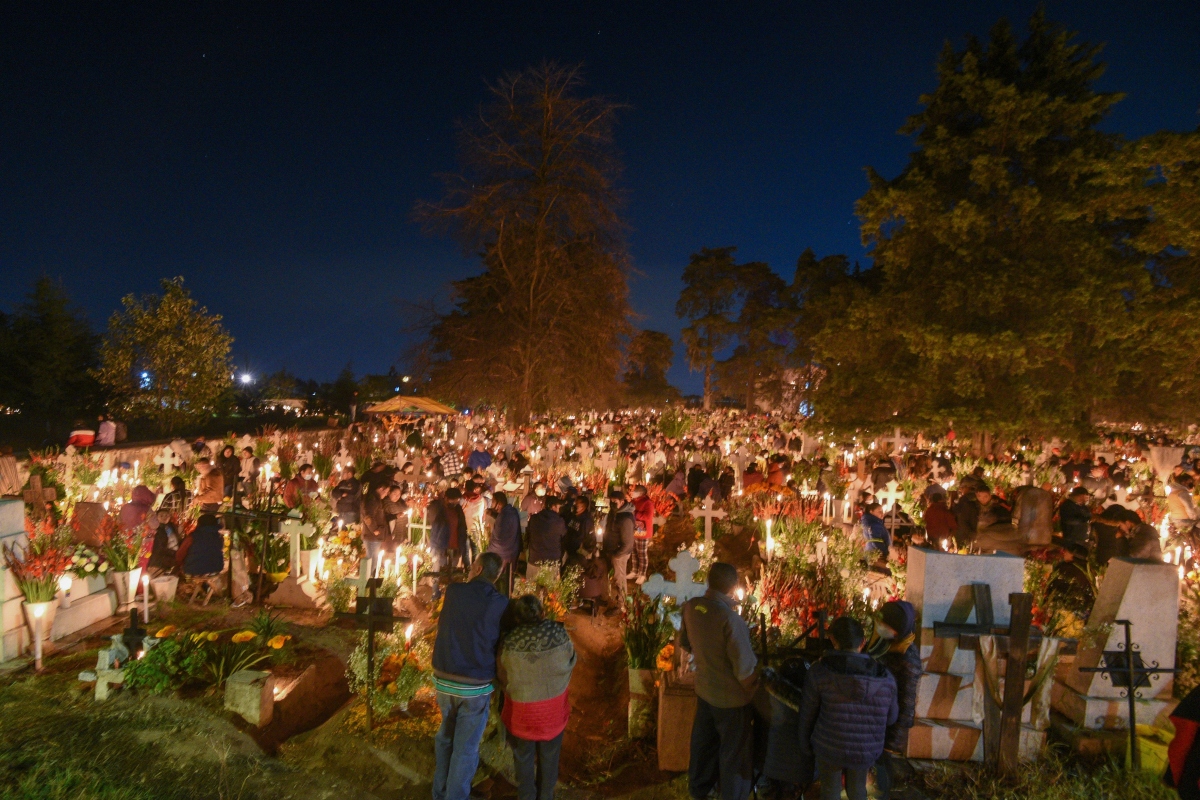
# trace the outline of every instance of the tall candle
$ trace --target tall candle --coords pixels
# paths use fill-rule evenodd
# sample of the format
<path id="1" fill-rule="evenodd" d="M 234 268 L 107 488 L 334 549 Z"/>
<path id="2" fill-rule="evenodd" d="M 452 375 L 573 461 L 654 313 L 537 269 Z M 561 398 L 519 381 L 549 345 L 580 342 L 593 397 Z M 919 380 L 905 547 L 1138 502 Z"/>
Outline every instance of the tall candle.
<path id="1" fill-rule="evenodd" d="M 149 590 L 149 583 L 150 579 L 148 574 L 142 576 L 143 598 L 143 619 L 144 623 L 149 623 L 149 618 L 148 598 Z"/>

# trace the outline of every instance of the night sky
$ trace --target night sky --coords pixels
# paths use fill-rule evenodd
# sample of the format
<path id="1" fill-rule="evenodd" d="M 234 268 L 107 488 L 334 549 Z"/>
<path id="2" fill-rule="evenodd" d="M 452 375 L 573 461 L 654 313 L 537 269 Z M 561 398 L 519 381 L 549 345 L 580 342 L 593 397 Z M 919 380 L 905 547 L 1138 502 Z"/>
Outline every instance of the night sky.
<path id="1" fill-rule="evenodd" d="M 589 89 L 630 105 L 618 129 L 635 275 L 630 292 L 642 326 L 678 333 L 673 308 L 688 255 L 703 246 L 737 245 L 740 259 L 765 260 L 788 280 L 804 247 L 864 260 L 852 204 L 866 190 L 865 165 L 892 176 L 904 165 L 910 142 L 895 132 L 934 85 L 936 57 L 946 39 L 960 46 L 1004 15 L 1022 29 L 1036 2 L 863 3 L 387 3 L 83 3 L 73 6 L 6 2 L 0 20 L 0 306 L 10 310 L 40 273 L 56 276 L 100 328 L 123 294 L 155 290 L 159 278 L 177 275 L 232 330 L 238 366 L 260 373 L 286 367 L 302 377 L 331 378 L 350 361 L 357 373 L 384 371 L 400 359 L 405 343 L 403 300 L 446 299 L 446 283 L 479 268 L 452 241 L 427 237 L 412 220 L 413 202 L 438 196 L 436 173 L 455 169 L 454 127 L 484 99 L 485 81 L 546 59 L 585 63 Z M 1200 122 L 1200 2 L 1048 2 L 1048 15 L 1091 41 L 1105 41 L 1108 71 L 1099 88 L 1126 92 L 1107 126 L 1132 138 L 1161 129 L 1194 130 Z M 691 392 L 699 389 L 678 352 L 671 378 Z"/>

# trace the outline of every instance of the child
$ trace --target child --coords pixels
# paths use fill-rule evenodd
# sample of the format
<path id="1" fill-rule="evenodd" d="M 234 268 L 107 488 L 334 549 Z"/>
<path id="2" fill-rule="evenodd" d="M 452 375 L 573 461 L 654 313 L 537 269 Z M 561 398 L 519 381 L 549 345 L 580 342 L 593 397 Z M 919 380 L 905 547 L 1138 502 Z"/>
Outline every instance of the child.
<path id="1" fill-rule="evenodd" d="M 875 657 L 893 676 L 897 689 L 898 715 L 895 721 L 887 727 L 882 755 L 876 765 L 876 783 L 882 800 L 889 800 L 896 773 L 897 760 L 904 758 L 909 732 L 914 722 L 917 691 L 922 669 L 914 631 L 916 615 L 915 608 L 906 601 L 889 601 L 881 607 L 881 620 L 875 628 L 880 642 L 871 652 L 883 651 Z"/>
<path id="2" fill-rule="evenodd" d="M 896 722 L 899 713 L 895 680 L 885 667 L 863 652 L 865 634 L 861 624 L 849 617 L 840 617 L 832 622 L 827 633 L 835 649 L 825 655 L 809 669 L 804 688 L 799 715 L 799 743 L 802 757 L 815 759 L 816 773 L 821 785 L 820 800 L 840 800 L 843 776 L 848 800 L 867 800 L 866 782 L 869 769 L 883 754 L 886 729 Z"/>

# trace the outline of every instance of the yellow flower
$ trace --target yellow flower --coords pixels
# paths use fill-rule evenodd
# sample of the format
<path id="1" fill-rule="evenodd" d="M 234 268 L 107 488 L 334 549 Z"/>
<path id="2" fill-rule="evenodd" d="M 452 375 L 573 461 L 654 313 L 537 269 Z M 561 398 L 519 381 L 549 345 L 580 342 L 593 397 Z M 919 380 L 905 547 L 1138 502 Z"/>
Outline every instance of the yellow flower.
<path id="1" fill-rule="evenodd" d="M 397 686 L 394 681 L 389 683 L 386 688 L 389 694 L 394 694 L 397 692 Z"/>
<path id="2" fill-rule="evenodd" d="M 244 630 L 233 635 L 232 640 L 235 643 L 243 643 L 248 642 L 256 638 L 256 633 L 249 630 Z"/>
<path id="3" fill-rule="evenodd" d="M 220 636 L 219 632 L 214 631 L 212 632 L 208 632 L 205 637 L 209 642 L 216 642 Z"/>
<path id="4" fill-rule="evenodd" d="M 656 660 L 656 666 L 659 671 L 667 672 L 673 669 L 674 648 L 673 644 L 666 644 L 659 653 Z"/>
<path id="5" fill-rule="evenodd" d="M 168 624 L 157 631 L 154 638 L 165 638 L 173 634 L 177 629 L 175 625 Z"/>
<path id="6" fill-rule="evenodd" d="M 267 643 L 270 648 L 278 650 L 282 648 L 286 643 L 286 642 L 292 638 L 290 635 L 278 635 L 271 638 Z"/>

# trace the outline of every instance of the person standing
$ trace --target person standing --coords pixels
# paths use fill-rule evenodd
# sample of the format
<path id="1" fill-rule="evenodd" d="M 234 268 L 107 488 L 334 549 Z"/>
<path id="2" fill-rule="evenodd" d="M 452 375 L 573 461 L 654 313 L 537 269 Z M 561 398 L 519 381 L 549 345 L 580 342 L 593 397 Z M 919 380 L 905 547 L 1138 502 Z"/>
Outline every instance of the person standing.
<path id="1" fill-rule="evenodd" d="M 362 523 L 362 537 L 365 548 L 365 556 L 373 570 L 379 562 L 379 554 L 386 549 L 394 549 L 388 547 L 391 541 L 391 531 L 387 521 L 384 500 L 388 493 L 388 487 L 382 484 L 365 496 L 362 505 L 361 517 Z"/>
<path id="2" fill-rule="evenodd" d="M 362 483 L 355 477 L 352 466 L 348 465 L 342 470 L 342 479 L 336 484 L 331 493 L 331 497 L 337 517 L 345 524 L 353 524 L 358 522 L 360 518 L 362 499 Z"/>
<path id="3" fill-rule="evenodd" d="M 553 563 L 556 567 L 562 563 L 563 541 L 566 535 L 566 524 L 559 512 L 561 505 L 561 497 L 550 496 L 545 499 L 544 509 L 531 517 L 527 526 L 527 536 L 528 550 L 527 579 L 532 580 L 536 577 L 542 565 Z"/>
<path id="4" fill-rule="evenodd" d="M 736 567 L 717 561 L 710 567 L 706 595 L 688 601 L 683 607 L 680 645 L 693 656 L 696 669 L 695 687 L 697 703 L 691 738 L 688 776 L 690 797 L 694 800 L 705 800 L 719 784 L 721 800 L 745 800 L 752 788 L 753 712 L 752 700 L 757 684 L 757 662 L 747 625 L 738 613 L 733 595 L 739 581 Z"/>
<path id="5" fill-rule="evenodd" d="M 511 574 L 521 549 L 521 536 L 520 519 L 516 510 L 509 505 L 507 495 L 498 491 L 493 494 L 493 507 L 490 512 L 495 516 L 487 551 L 494 553 L 502 559 L 502 569 L 508 569 L 510 578 L 505 580 L 511 585 Z"/>
<path id="6" fill-rule="evenodd" d="M 206 459 L 200 459 L 195 463 L 199 475 L 195 500 L 203 512 L 211 513 L 216 512 L 219 508 L 224 496 L 223 476 L 221 472 L 213 467 L 212 463 Z"/>
<path id="7" fill-rule="evenodd" d="M 626 501 L 620 491 L 615 490 L 609 493 L 610 511 L 603 535 L 603 552 L 612 570 L 614 583 L 619 596 L 616 605 L 621 605 L 628 593 L 627 577 L 630 557 L 634 549 L 635 524 L 633 506 Z M 615 608 L 610 610 L 615 613 Z"/>
<path id="8" fill-rule="evenodd" d="M 839 617 L 830 624 L 827 634 L 835 649 L 827 653 L 810 668 L 804 686 L 799 714 L 800 756 L 814 761 L 822 800 L 840 800 L 844 780 L 848 800 L 867 800 L 866 780 L 869 770 L 882 756 L 888 726 L 895 724 L 899 715 L 896 681 L 888 670 L 862 651 L 866 641 L 862 625 L 850 617 Z"/>
<path id="9" fill-rule="evenodd" d="M 861 522 L 868 562 L 887 562 L 891 544 L 891 534 L 884 522 L 885 514 L 879 502 L 873 502 L 866 505 Z"/>
<path id="10" fill-rule="evenodd" d="M 497 684 L 505 692 L 502 719 L 514 756 L 518 800 L 553 800 L 563 737 L 570 713 L 568 686 L 577 655 L 563 623 L 546 620 L 540 599 L 533 595 L 526 595 L 513 601 L 515 626 L 503 639 L 497 665 Z"/>
<path id="11" fill-rule="evenodd" d="M 433 800 L 469 800 L 473 776 L 478 768 L 480 743 L 488 720 L 490 699 L 496 674 L 496 655 L 501 620 L 509 601 L 492 585 L 500 573 L 501 559 L 496 553 L 484 553 L 473 567 L 471 580 L 465 583 L 452 583 L 447 587 L 432 658 L 436 696 L 442 720 L 435 738 L 436 764 L 432 789 Z"/>
<path id="12" fill-rule="evenodd" d="M 876 785 L 880 793 L 880 800 L 889 800 L 895 781 L 898 762 L 904 758 L 910 730 L 914 724 L 917 692 L 922 669 L 918 647 L 915 642 L 916 607 L 905 601 L 889 601 L 881 607 L 881 621 L 877 624 L 876 631 L 880 638 L 880 648 L 884 650 L 876 658 L 893 676 L 897 689 L 898 717 L 887 727 L 883 752 L 875 767 Z"/>
<path id="13" fill-rule="evenodd" d="M 430 547 L 436 571 L 440 573 L 451 571 L 461 563 L 466 567 L 467 529 L 465 515 L 460 505 L 462 495 L 459 489 L 451 487 L 439 498 L 430 503 L 430 529 L 429 533 Z M 441 578 L 435 578 L 434 589 L 434 599 L 441 596 Z"/>
<path id="14" fill-rule="evenodd" d="M 649 561 L 648 550 L 653 535 L 655 510 L 653 501 L 649 497 L 645 486 L 639 484 L 632 490 L 635 523 L 634 546 L 632 558 L 632 573 L 637 584 L 642 584 L 648 576 Z"/>

